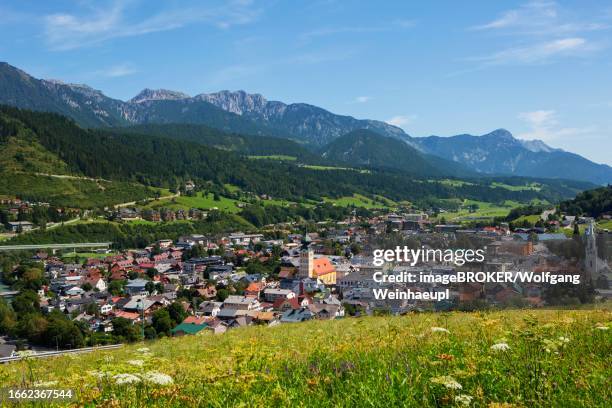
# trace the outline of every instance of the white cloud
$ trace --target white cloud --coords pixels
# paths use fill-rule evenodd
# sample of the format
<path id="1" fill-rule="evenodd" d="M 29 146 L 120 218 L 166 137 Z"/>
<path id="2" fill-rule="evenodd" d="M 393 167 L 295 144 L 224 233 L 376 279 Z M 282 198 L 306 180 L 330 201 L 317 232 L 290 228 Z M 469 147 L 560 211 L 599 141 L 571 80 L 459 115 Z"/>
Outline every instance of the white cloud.
<path id="1" fill-rule="evenodd" d="M 172 30 L 196 23 L 207 23 L 223 29 L 236 25 L 249 23 L 255 20 L 260 11 L 252 7 L 250 2 L 237 0 L 228 3 L 216 2 L 207 2 L 191 7 L 187 6 L 158 10 L 143 18 L 139 19 L 129 18 L 129 6 L 133 1 L 121 0 L 114 0 L 109 6 L 89 9 L 84 13 L 58 13 L 47 15 L 44 19 L 47 45 L 54 50 L 68 50 L 98 44 L 116 38 L 144 35 L 149 33 Z"/>
<path id="2" fill-rule="evenodd" d="M 533 111 L 519 113 L 518 118 L 526 123 L 529 129 L 525 132 L 518 134 L 518 138 L 529 140 L 536 139 L 548 142 L 558 142 L 564 139 L 572 139 L 571 141 L 575 143 L 580 138 L 592 135 L 597 129 L 593 126 L 579 128 L 577 127 L 566 127 L 560 126 L 556 110 L 538 110 Z"/>
<path id="3" fill-rule="evenodd" d="M 355 98 L 354 102 L 357 103 L 365 103 L 371 100 L 371 97 L 369 96 L 359 96 Z"/>
<path id="4" fill-rule="evenodd" d="M 535 64 L 548 62 L 555 58 L 585 56 L 600 49 L 600 45 L 591 43 L 584 38 L 576 37 L 564 38 L 522 46 L 508 48 L 489 55 L 469 58 L 467 60 L 481 62 L 486 65 L 525 64 Z"/>
<path id="5" fill-rule="evenodd" d="M 285 58 L 271 60 L 258 64 L 245 64 L 241 63 L 233 64 L 223 67 L 212 73 L 208 79 L 208 85 L 225 86 L 235 86 L 236 81 L 256 74 L 276 69 L 286 69 L 287 66 L 295 66 L 296 64 L 305 65 L 314 65 L 331 62 L 339 61 L 343 61 L 353 57 L 356 53 L 355 50 L 347 49 L 341 50 L 333 50 L 330 52 L 315 52 L 292 55 Z"/>
<path id="6" fill-rule="evenodd" d="M 497 31 L 511 34 L 524 35 L 548 35 L 565 36 L 583 32 L 601 30 L 609 28 L 608 22 L 604 20 L 599 20 L 599 16 L 593 18 L 593 21 L 579 21 L 574 18 L 575 13 L 570 10 L 566 10 L 553 1 L 538 0 L 526 3 L 515 9 L 509 10 L 503 13 L 498 18 L 484 24 L 471 27 L 472 30 L 482 30 Z"/>
<path id="7" fill-rule="evenodd" d="M 467 61 L 474 61 L 482 63 L 471 70 L 498 65 L 521 65 L 548 63 L 560 58 L 573 57 L 587 57 L 602 49 L 606 46 L 606 42 L 595 38 L 593 32 L 610 28 L 609 22 L 611 18 L 601 14 L 590 18 L 590 21 L 580 20 L 575 16 L 579 14 L 576 10 L 571 10 L 561 7 L 555 1 L 537 0 L 526 3 L 515 9 L 509 10 L 503 13 L 497 18 L 483 24 L 471 27 L 473 31 L 510 35 L 513 39 L 512 43 L 506 45 L 487 55 L 467 58 Z"/>
<path id="8" fill-rule="evenodd" d="M 399 127 L 412 123 L 416 120 L 417 116 L 415 115 L 397 115 L 385 121 L 389 124 L 392 125 Z"/>
<path id="9" fill-rule="evenodd" d="M 300 39 L 303 41 L 309 41 L 317 38 L 343 34 L 360 34 L 367 33 L 388 32 L 411 28 L 416 25 L 416 20 L 400 19 L 385 24 L 368 26 L 337 26 L 320 28 L 305 32 L 300 35 Z"/>
<path id="10" fill-rule="evenodd" d="M 126 63 L 125 64 L 121 64 L 109 67 L 109 68 L 103 71 L 99 71 L 102 76 L 113 78 L 122 77 L 134 74 L 138 72 L 138 71 L 132 64 Z"/>

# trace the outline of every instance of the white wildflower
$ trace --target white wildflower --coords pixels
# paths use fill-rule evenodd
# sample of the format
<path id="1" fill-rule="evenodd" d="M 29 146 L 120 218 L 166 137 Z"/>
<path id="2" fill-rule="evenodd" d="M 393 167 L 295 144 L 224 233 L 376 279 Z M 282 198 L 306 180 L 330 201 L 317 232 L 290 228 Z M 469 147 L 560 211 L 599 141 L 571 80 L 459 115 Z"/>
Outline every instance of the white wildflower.
<path id="1" fill-rule="evenodd" d="M 433 332 L 450 333 L 450 331 L 448 329 L 440 327 L 431 327 L 431 331 Z"/>
<path id="2" fill-rule="evenodd" d="M 50 387 L 58 384 L 58 381 L 54 381 L 54 380 L 52 381 L 40 381 L 34 382 L 33 386 L 36 387 Z"/>
<path id="3" fill-rule="evenodd" d="M 35 352 L 31 350 L 23 350 L 21 351 L 16 352 L 16 355 L 19 357 L 26 358 L 37 354 Z"/>
<path id="4" fill-rule="evenodd" d="M 431 379 L 431 382 L 438 384 L 440 384 L 449 389 L 459 390 L 463 389 L 460 383 L 455 380 L 452 376 L 441 376 L 439 377 L 435 377 Z"/>
<path id="5" fill-rule="evenodd" d="M 495 351 L 506 351 L 510 349 L 510 347 L 507 343 L 503 342 L 502 342 L 492 345 L 490 348 Z"/>
<path id="6" fill-rule="evenodd" d="M 143 348 L 138 348 L 137 351 L 141 353 L 146 353 L 150 352 L 150 349 L 146 347 L 141 347 Z"/>
<path id="7" fill-rule="evenodd" d="M 596 326 L 596 329 L 604 331 L 608 330 L 608 327 L 606 326 Z"/>
<path id="8" fill-rule="evenodd" d="M 125 373 L 121 374 L 117 374 L 113 376 L 113 378 L 117 384 L 121 385 L 122 384 L 126 384 L 139 383 L 141 380 L 141 378 L 133 374 Z"/>
<path id="9" fill-rule="evenodd" d="M 471 403 L 473 399 L 473 397 L 469 395 L 465 394 L 460 394 L 460 395 L 454 397 L 455 402 L 459 405 L 465 406 L 469 406 Z"/>
<path id="10" fill-rule="evenodd" d="M 146 381 L 156 384 L 161 385 L 168 385 L 173 383 L 173 381 L 172 377 L 166 374 L 159 372 L 151 371 L 146 373 L 145 377 Z"/>
<path id="11" fill-rule="evenodd" d="M 92 370 L 88 371 L 88 374 L 94 377 L 101 378 L 103 378 L 107 376 L 107 374 L 108 373 L 95 370 Z"/>
<path id="12" fill-rule="evenodd" d="M 141 367 L 144 365 L 144 361 L 142 360 L 128 360 L 127 362 L 128 364 L 136 366 Z"/>
<path id="13" fill-rule="evenodd" d="M 565 344 L 570 342 L 570 339 L 568 337 L 560 336 L 558 339 L 560 343 Z"/>

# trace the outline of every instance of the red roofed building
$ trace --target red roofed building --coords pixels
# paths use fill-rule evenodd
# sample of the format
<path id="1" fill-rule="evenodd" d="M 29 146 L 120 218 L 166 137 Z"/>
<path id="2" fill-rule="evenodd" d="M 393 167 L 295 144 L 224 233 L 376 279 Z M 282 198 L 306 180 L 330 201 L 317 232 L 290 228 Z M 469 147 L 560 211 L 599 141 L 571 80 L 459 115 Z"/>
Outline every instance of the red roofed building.
<path id="1" fill-rule="evenodd" d="M 311 277 L 320 279 L 324 284 L 332 285 L 336 284 L 336 271 L 334 266 L 331 262 L 327 257 L 323 257 L 314 259 L 313 266 L 313 275 Z"/>
<path id="2" fill-rule="evenodd" d="M 296 310 L 300 308 L 300 305 L 298 300 L 295 296 L 291 298 L 279 298 L 273 303 L 273 307 L 274 309 L 279 311 L 284 312 L 288 310 Z"/>
<path id="3" fill-rule="evenodd" d="M 132 321 L 133 322 L 138 321 L 140 318 L 140 314 L 137 312 L 128 312 L 120 310 L 118 310 L 114 312 L 115 317 L 119 317 L 127 319 Z"/>
<path id="4" fill-rule="evenodd" d="M 260 293 L 263 289 L 265 285 L 261 282 L 254 282 L 249 284 L 247 288 L 245 290 L 245 296 L 259 298 L 260 294 Z"/>

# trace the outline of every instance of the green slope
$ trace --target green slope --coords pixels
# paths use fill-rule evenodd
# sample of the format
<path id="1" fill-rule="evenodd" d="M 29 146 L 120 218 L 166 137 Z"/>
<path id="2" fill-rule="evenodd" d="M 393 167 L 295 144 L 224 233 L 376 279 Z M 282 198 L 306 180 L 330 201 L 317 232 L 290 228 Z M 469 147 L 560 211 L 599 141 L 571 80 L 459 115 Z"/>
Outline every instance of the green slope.
<path id="1" fill-rule="evenodd" d="M 76 392 L 76 406 L 243 407 L 457 407 L 461 406 L 496 407 L 605 407 L 612 398 L 609 358 L 612 320 L 609 311 L 539 311 L 478 313 L 421 314 L 398 317 L 376 317 L 290 324 L 272 328 L 254 327 L 233 330 L 222 335 L 204 334 L 137 344 L 113 351 L 105 351 L 55 358 L 35 359 L 0 366 L 0 377 L 5 387 L 28 388 L 39 382 L 52 382 L 54 388 L 70 388 Z M 499 343 L 507 344 L 508 350 L 496 351 L 492 346 Z M 134 382 L 127 384 L 117 383 L 129 373 Z"/>

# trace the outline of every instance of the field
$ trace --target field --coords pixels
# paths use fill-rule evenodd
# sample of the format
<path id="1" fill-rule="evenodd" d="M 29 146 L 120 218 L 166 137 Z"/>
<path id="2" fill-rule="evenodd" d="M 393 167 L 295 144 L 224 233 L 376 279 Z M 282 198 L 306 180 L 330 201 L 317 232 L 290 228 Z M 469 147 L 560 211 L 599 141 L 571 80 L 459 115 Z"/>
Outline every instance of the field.
<path id="1" fill-rule="evenodd" d="M 332 166 L 316 165 L 302 165 L 300 166 L 308 169 L 324 171 L 331 170 L 355 171 L 362 173 L 370 173 L 370 170 L 364 169 L 360 169 L 345 167 Z"/>
<path id="2" fill-rule="evenodd" d="M 83 208 L 90 208 L 113 205 L 125 202 L 141 200 L 153 196 L 153 190 L 139 184 L 123 182 L 94 181 L 85 179 L 74 179 L 22 173 L 0 173 L 0 194 L 16 196 L 33 201 L 40 201 L 59 206 L 69 206 Z"/>
<path id="3" fill-rule="evenodd" d="M 536 214 L 534 215 L 523 215 L 514 220 L 515 223 L 519 224 L 526 221 L 530 223 L 530 224 L 534 224 L 541 219 L 540 215 Z"/>
<path id="4" fill-rule="evenodd" d="M 503 183 L 497 182 L 493 182 L 492 184 L 491 182 L 491 187 L 500 188 L 504 188 L 511 191 L 526 191 L 524 190 L 540 191 L 542 187 L 539 183 L 535 183 L 535 182 L 523 185 L 511 185 Z"/>
<path id="5" fill-rule="evenodd" d="M 596 227 L 597 228 L 601 230 L 605 229 L 612 230 L 612 220 L 608 220 L 606 221 L 601 221 L 597 222 Z M 572 237 L 573 235 L 573 226 L 568 227 L 559 229 L 561 233 L 562 232 L 568 237 Z M 585 231 L 588 226 L 588 224 L 580 224 L 578 225 L 581 236 Z"/>
<path id="6" fill-rule="evenodd" d="M 294 156 L 284 155 L 264 155 L 262 156 L 252 155 L 247 157 L 250 159 L 265 159 L 270 160 L 289 161 L 295 161 L 298 159 Z"/>
<path id="7" fill-rule="evenodd" d="M 381 196 L 377 196 L 377 200 L 374 200 L 359 194 L 355 194 L 351 197 L 344 197 L 332 199 L 326 197 L 324 201 L 332 203 L 339 206 L 351 206 L 367 208 L 388 208 L 398 206 L 393 201 Z"/>
<path id="8" fill-rule="evenodd" d="M 132 407 L 137 406 L 179 407 L 185 406 L 234 407 L 459 407 L 606 407 L 612 397 L 610 355 L 612 348 L 612 313 L 607 310 L 557 310 L 517 311 L 500 312 L 421 314 L 392 317 L 347 318 L 334 321 L 316 321 L 270 328 L 261 326 L 234 330 L 222 335 L 206 334 L 128 346 L 118 350 L 36 360 L 32 359 L 0 366 L 0 379 L 4 387 L 29 387 L 36 384 L 49 388 L 73 388 L 77 395 L 76 406 Z"/>
<path id="9" fill-rule="evenodd" d="M 500 205 L 498 204 L 480 201 L 468 200 L 466 199 L 461 202 L 461 208 L 456 211 L 450 211 L 439 214 L 442 216 L 448 221 L 458 222 L 473 219 L 477 219 L 499 217 L 507 216 L 511 209 L 520 206 L 520 203 L 511 201 L 507 201 Z M 472 212 L 470 212 L 469 207 L 471 204 L 478 207 Z"/>
<path id="10" fill-rule="evenodd" d="M 166 208 L 176 210 L 180 209 L 187 210 L 194 208 L 203 209 L 203 210 L 215 208 L 233 213 L 237 213 L 241 210 L 237 205 L 238 201 L 221 196 L 219 201 L 215 201 L 212 193 L 204 194 L 202 192 L 198 192 L 194 197 L 184 195 L 170 199 L 164 199 L 152 201 L 143 207 L 147 209 L 155 209 Z"/>
<path id="11" fill-rule="evenodd" d="M 117 254 L 117 252 L 113 251 L 109 253 L 85 252 L 78 252 L 80 251 L 74 252 L 70 252 L 66 251 L 61 256 L 62 260 L 67 261 L 71 261 L 75 259 L 75 257 L 82 261 L 84 259 L 103 259 L 107 257 L 112 256 Z"/>

